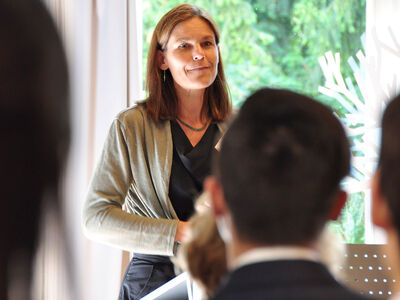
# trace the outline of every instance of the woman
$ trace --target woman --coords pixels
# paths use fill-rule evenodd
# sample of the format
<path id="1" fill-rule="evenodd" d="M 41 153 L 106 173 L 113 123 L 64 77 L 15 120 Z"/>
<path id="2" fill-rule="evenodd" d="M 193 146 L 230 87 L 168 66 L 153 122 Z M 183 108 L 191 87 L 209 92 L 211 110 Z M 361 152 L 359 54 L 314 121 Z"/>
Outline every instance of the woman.
<path id="1" fill-rule="evenodd" d="M 210 157 L 215 150 L 216 142 L 224 131 L 222 122 L 229 118 L 231 108 L 219 48 L 219 35 L 215 23 L 205 11 L 191 4 L 184 4 L 174 8 L 162 17 L 155 29 L 149 51 L 146 83 L 149 97 L 137 106 L 122 111 L 113 122 L 90 186 L 83 214 L 83 225 L 89 238 L 135 252 L 124 277 L 119 299 L 138 299 L 175 276 L 169 256 L 173 256 L 177 246 L 182 240 L 187 221 L 193 212 L 193 201 L 202 190 L 202 181 L 210 172 Z M 124 204 L 127 211 L 121 210 Z"/>

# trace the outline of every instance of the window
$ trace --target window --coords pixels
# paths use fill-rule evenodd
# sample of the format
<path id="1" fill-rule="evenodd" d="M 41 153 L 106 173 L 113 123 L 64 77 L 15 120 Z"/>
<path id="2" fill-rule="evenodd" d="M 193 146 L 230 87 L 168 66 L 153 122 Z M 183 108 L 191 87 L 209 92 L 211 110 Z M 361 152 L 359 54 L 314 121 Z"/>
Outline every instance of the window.
<path id="1" fill-rule="evenodd" d="M 360 93 L 353 76 L 353 70 L 347 62 L 348 58 L 355 55 L 362 47 L 361 37 L 365 30 L 366 1 L 352 0 L 240 0 L 211 1 L 200 0 L 193 3 L 207 10 L 218 24 L 221 35 L 221 54 L 234 105 L 239 107 L 243 100 L 253 91 L 263 86 L 283 87 L 307 94 L 332 107 L 339 117 L 343 118 L 351 128 L 356 129 L 360 124 L 348 124 L 346 117 L 355 104 L 348 100 L 340 101 L 334 97 L 321 93 L 319 87 L 325 85 L 325 76 L 318 59 L 328 51 L 339 52 L 341 56 L 340 67 L 344 78 L 352 78 L 355 92 Z M 354 189 L 340 219 L 332 225 L 342 236 L 346 242 L 361 243 L 365 241 L 365 227 L 364 192 Z M 143 10 L 143 62 L 146 63 L 147 53 L 152 33 L 157 21 L 169 10 L 175 6 L 185 2 L 177 0 L 142 0 Z M 351 134 L 350 138 L 353 146 L 352 150 L 354 158 L 363 156 L 362 148 L 356 146 L 362 142 L 362 134 Z M 351 177 L 363 176 L 357 168 L 353 168 Z"/>

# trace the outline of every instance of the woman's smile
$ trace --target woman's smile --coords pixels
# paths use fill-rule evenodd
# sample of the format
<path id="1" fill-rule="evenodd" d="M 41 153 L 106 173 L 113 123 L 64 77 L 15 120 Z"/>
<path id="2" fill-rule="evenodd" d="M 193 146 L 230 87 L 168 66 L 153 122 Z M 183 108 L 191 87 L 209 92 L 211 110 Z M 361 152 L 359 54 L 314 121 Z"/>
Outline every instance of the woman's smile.
<path id="1" fill-rule="evenodd" d="M 208 66 L 199 66 L 195 67 L 190 67 L 186 70 L 191 71 L 201 71 L 210 69 L 210 67 Z"/>

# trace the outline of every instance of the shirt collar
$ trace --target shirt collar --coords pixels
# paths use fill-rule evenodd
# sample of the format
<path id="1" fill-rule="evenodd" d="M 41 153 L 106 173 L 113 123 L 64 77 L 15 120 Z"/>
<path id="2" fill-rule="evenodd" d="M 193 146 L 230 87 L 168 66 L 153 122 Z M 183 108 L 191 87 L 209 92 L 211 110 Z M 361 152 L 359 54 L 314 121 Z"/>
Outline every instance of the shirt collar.
<path id="1" fill-rule="evenodd" d="M 261 247 L 250 250 L 240 255 L 235 261 L 234 268 L 238 268 L 243 266 L 260 262 L 279 260 L 308 260 L 316 262 L 320 260 L 319 255 L 317 251 L 313 249 L 305 247 L 291 246 L 275 246 L 271 247 Z"/>

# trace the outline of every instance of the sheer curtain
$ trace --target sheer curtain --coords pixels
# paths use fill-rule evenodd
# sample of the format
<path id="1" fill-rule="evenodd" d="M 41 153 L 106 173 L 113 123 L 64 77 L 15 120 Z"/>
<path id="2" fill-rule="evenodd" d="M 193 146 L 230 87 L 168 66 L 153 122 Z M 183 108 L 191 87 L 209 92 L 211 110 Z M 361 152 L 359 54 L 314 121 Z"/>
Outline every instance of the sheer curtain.
<path id="1" fill-rule="evenodd" d="M 366 79 L 367 93 L 365 97 L 366 106 L 370 112 L 370 116 L 365 122 L 368 129 L 368 134 L 363 138 L 369 150 L 366 154 L 366 158 L 376 163 L 379 151 L 380 121 L 383 110 L 390 99 L 400 92 L 400 20 L 398 17 L 400 13 L 400 2 L 396 0 L 381 1 L 377 0 L 367 0 L 366 17 L 366 35 L 365 54 L 366 54 L 364 66 Z M 365 201 L 365 207 L 366 243 L 386 243 L 386 237 L 382 230 L 372 225 L 371 214 L 371 203 L 369 194 L 367 191 Z M 375 164 L 371 164 L 370 175 L 375 171 Z"/>
<path id="2" fill-rule="evenodd" d="M 72 137 L 68 163 L 63 183 L 63 207 L 66 247 L 57 247 L 61 238 L 55 233 L 46 235 L 41 244 L 41 248 L 52 249 L 58 259 L 50 259 L 49 252 L 42 250 L 38 256 L 41 257 L 36 281 L 40 283 L 36 293 L 39 299 L 68 299 L 103 300 L 116 299 L 119 291 L 122 270 L 121 265 L 122 251 L 90 241 L 83 236 L 81 226 L 81 209 L 92 172 L 102 148 L 105 137 L 112 120 L 119 111 L 140 99 L 142 87 L 140 1 L 70 0 L 43 0 L 51 12 L 63 38 L 68 58 L 71 84 L 71 117 Z M 67 268 L 70 272 L 72 294 L 68 293 L 68 288 L 61 289 L 56 287 L 66 280 L 62 268 Z M 62 264 L 63 252 L 68 260 L 67 266 Z M 52 290 L 44 294 L 43 290 Z"/>

